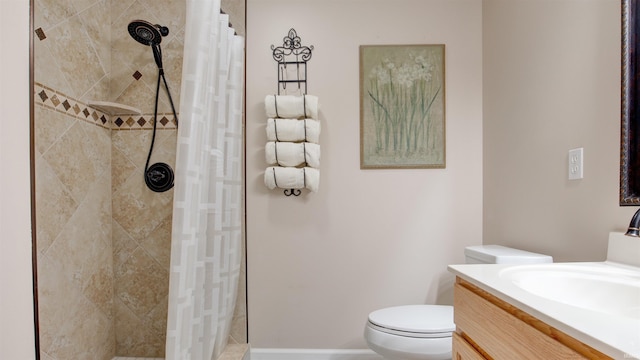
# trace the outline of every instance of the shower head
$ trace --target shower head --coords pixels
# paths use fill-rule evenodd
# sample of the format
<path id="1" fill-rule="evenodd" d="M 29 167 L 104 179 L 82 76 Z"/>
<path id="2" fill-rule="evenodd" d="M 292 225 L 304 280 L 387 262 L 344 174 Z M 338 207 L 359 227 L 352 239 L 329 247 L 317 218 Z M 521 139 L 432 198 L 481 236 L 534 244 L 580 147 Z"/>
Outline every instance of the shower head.
<path id="1" fill-rule="evenodd" d="M 146 21 L 142 20 L 135 20 L 128 24 L 128 30 L 133 39 L 144 45 L 156 45 L 161 43 L 163 36 L 167 36 L 169 33 L 169 29 L 166 27 L 158 25 L 159 24 L 154 25 Z"/>

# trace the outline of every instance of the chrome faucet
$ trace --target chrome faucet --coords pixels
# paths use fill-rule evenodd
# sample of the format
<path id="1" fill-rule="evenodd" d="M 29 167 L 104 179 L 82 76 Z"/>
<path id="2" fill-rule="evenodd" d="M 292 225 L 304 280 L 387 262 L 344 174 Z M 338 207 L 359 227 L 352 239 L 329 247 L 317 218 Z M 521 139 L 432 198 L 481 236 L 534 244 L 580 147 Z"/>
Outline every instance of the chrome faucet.
<path id="1" fill-rule="evenodd" d="M 636 237 L 640 237 L 640 209 L 636 211 L 631 220 L 627 231 L 624 235 Z"/>

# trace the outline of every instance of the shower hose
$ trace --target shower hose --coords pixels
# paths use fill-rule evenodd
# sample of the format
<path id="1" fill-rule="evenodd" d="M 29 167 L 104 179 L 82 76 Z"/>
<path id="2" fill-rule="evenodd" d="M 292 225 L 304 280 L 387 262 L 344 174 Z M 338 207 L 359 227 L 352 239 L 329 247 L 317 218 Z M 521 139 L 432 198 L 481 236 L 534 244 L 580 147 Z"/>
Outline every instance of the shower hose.
<path id="1" fill-rule="evenodd" d="M 149 165 L 156 137 L 159 92 L 161 79 L 163 81 L 177 126 L 178 124 L 178 119 L 175 108 L 168 85 L 166 80 L 161 62 L 161 52 L 159 44 L 152 44 L 154 56 L 158 65 L 158 75 L 155 100 L 153 124 L 153 131 L 151 143 L 145 166 L 145 182 L 149 189 L 155 192 L 164 192 L 172 188 L 174 184 L 174 173 L 172 169 L 168 164 L 160 162 Z"/>

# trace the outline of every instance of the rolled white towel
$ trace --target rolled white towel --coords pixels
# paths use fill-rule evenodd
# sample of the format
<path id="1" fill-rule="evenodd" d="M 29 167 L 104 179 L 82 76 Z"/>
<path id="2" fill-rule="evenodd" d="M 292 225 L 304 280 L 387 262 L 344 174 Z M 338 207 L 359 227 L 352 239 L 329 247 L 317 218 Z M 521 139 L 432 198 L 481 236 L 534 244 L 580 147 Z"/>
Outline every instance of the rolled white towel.
<path id="1" fill-rule="evenodd" d="M 291 95 L 267 95 L 265 98 L 265 107 L 268 118 L 292 118 L 296 119 L 301 118 L 305 118 L 318 119 L 318 112 L 319 106 L 317 97 L 312 95 L 297 96 Z"/>
<path id="2" fill-rule="evenodd" d="M 269 118 L 267 122 L 266 132 L 268 141 L 284 141 L 295 142 L 304 141 L 312 143 L 319 143 L 320 130 L 321 128 L 319 120 L 307 119 L 279 119 Z"/>
<path id="3" fill-rule="evenodd" d="M 269 167 L 265 170 L 264 181 L 266 186 L 270 189 L 280 188 L 285 189 L 303 189 L 305 188 L 313 192 L 317 192 L 319 187 L 319 171 L 320 170 L 308 167 L 301 168 L 289 167 Z"/>
<path id="4" fill-rule="evenodd" d="M 265 146 L 265 154 L 267 165 L 275 165 L 291 167 L 295 167 L 301 165 L 305 165 L 314 168 L 320 168 L 320 145 L 311 143 L 273 142 L 267 142 Z"/>

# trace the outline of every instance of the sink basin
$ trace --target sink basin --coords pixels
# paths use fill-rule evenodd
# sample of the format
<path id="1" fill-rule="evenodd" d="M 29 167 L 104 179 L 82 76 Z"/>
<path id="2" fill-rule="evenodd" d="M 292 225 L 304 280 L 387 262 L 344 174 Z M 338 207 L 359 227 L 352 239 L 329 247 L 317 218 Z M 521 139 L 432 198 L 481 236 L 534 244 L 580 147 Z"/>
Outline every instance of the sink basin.
<path id="1" fill-rule="evenodd" d="M 617 266 L 604 263 L 560 263 L 556 264 L 548 264 L 513 266 L 502 270 L 499 275 L 501 278 L 509 280 L 519 288 L 534 295 L 553 301 L 606 314 L 630 318 L 640 319 L 640 269 L 636 270 L 630 267 Z"/>

